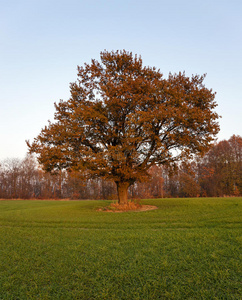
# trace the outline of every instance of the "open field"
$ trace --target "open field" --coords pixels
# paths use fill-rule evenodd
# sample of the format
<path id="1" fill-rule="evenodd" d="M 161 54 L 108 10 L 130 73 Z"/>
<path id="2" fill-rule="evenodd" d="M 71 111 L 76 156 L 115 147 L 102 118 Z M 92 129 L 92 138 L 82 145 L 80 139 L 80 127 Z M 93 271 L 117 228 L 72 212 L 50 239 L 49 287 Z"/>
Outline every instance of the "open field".
<path id="1" fill-rule="evenodd" d="M 165 299 L 242 299 L 241 282 L 241 215 L 242 198 L 197 198 L 195 199 L 170 199 L 144 200 L 143 204 L 156 205 L 160 209 L 151 211 L 115 213 L 97 212 L 97 208 L 109 205 L 109 201 L 0 201 L 0 299 Z"/>

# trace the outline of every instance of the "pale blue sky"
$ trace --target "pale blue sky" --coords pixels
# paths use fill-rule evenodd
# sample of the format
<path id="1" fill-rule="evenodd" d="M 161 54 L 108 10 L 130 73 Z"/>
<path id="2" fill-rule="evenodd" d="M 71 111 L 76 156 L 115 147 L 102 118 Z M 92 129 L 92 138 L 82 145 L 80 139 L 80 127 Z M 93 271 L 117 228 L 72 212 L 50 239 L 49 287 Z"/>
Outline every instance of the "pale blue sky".
<path id="1" fill-rule="evenodd" d="M 217 139 L 227 139 L 233 134 L 242 134 L 242 0 L 236 0 L 166 0 L 149 0 L 145 1 L 139 0 L 35 0 L 0 0 L 0 156 L 0 160 L 15 157 L 23 158 L 27 152 L 26 139 L 32 140 L 47 123 L 48 119 L 53 120 L 54 108 L 53 104 L 61 99 L 67 100 L 69 96 L 69 83 L 76 80 L 77 66 L 89 62 L 92 58 L 99 59 L 100 51 L 125 49 L 142 56 L 144 65 L 157 66 L 166 77 L 169 72 L 185 71 L 187 75 L 207 73 L 206 86 L 217 92 L 216 100 L 218 104 L 217 111 L 222 117 L 220 121 L 221 130 Z"/>

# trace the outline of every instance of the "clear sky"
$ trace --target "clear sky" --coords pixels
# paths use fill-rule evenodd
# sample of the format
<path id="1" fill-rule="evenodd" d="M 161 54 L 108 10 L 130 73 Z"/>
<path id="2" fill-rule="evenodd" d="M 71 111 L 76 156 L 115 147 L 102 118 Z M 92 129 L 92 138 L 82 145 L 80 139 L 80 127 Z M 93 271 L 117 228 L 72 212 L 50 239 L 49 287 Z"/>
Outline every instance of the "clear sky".
<path id="1" fill-rule="evenodd" d="M 205 85 L 217 92 L 216 100 L 218 104 L 217 111 L 222 117 L 220 121 L 221 130 L 218 136 L 219 140 L 230 138 L 233 134 L 242 135 L 242 0 L 234 0 L 123 0 L 0 0 L 0 160 L 14 157 L 23 158 L 27 152 L 26 139 L 32 140 L 49 121 L 53 120 L 54 108 L 53 104 L 61 99 L 67 100 L 69 96 L 69 83 L 76 80 L 77 66 L 90 62 L 92 58 L 99 59 L 101 50 L 126 50 L 142 56 L 144 65 L 159 67 L 165 78 L 171 72 L 185 71 L 187 75 L 207 73 Z"/>

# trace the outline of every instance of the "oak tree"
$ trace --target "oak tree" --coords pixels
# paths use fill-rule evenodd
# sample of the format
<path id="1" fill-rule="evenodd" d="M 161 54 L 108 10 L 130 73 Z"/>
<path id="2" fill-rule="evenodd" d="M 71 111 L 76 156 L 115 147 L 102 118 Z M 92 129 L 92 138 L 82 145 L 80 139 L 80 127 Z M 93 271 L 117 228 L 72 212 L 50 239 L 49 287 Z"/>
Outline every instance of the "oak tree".
<path id="1" fill-rule="evenodd" d="M 70 84 L 70 99 L 56 104 L 55 121 L 44 128 L 32 143 L 28 142 L 29 152 L 37 154 L 38 159 L 46 171 L 54 172 L 64 168 L 70 171 L 81 171 L 86 177 L 103 177 L 116 183 L 117 187 L 119 203 L 124 205 L 127 201 L 127 190 L 134 182 L 145 180 L 148 175 L 148 171 L 151 166 L 164 164 L 176 161 L 193 153 L 203 153 L 208 150 L 219 129 L 217 121 L 219 115 L 213 110 L 216 106 L 215 93 L 205 87 L 203 83 L 205 76 L 194 75 L 190 78 L 183 73 L 170 74 L 166 80 L 160 71 L 155 68 L 142 66 L 142 58 L 124 50 L 123 51 L 101 52 L 101 61 L 93 60 L 88 64 L 78 68 L 78 77 L 76 82 Z"/>

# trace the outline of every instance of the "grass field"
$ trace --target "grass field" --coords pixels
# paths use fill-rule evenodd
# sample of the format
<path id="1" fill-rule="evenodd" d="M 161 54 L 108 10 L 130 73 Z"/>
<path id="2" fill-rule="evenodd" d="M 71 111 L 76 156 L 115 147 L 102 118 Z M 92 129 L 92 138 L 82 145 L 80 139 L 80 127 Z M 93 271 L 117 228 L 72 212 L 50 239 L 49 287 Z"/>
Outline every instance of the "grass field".
<path id="1" fill-rule="evenodd" d="M 241 210 L 242 198 L 197 198 L 195 199 L 170 199 L 144 200 L 143 204 L 157 205 L 159 209 L 154 211 L 117 213 L 97 212 L 97 208 L 108 205 L 109 201 L 0 201 L 0 299 L 139 299 L 242 299 L 241 282 Z"/>

